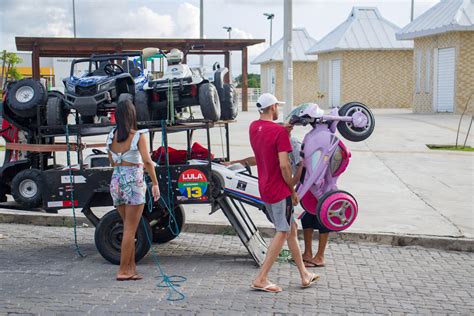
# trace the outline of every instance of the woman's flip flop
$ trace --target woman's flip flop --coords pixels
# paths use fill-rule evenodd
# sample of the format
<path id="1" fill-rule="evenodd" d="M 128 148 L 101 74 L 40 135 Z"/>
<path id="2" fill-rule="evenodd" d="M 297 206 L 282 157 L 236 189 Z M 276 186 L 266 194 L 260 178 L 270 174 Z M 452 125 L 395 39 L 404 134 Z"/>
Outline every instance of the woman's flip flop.
<path id="1" fill-rule="evenodd" d="M 127 277 L 117 277 L 116 280 L 119 281 L 134 281 L 143 279 L 143 276 L 139 274 L 134 274 L 134 275 Z"/>
<path id="2" fill-rule="evenodd" d="M 309 283 L 305 284 L 303 284 L 302 283 L 301 288 L 306 288 L 310 287 L 313 283 L 317 282 L 320 278 L 320 276 L 316 274 L 312 274 L 311 278 Z"/>

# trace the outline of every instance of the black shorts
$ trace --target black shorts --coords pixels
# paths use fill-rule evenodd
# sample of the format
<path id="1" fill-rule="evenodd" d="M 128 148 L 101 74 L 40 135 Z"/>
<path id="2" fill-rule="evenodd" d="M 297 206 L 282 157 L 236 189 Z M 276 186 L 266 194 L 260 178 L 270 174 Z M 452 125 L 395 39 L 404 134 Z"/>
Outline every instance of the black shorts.
<path id="1" fill-rule="evenodd" d="M 327 233 L 332 231 L 328 229 L 321 224 L 318 219 L 316 215 L 312 215 L 311 213 L 305 212 L 305 213 L 301 219 L 301 221 L 303 229 L 307 229 L 310 228 L 315 229 L 319 231 L 319 233 Z"/>

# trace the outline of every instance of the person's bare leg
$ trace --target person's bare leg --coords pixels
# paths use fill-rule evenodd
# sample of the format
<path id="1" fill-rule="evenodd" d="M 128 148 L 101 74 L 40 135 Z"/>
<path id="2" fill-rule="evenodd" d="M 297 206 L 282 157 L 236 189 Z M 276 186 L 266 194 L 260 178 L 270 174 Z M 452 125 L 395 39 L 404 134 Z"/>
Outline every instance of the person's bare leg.
<path id="1" fill-rule="evenodd" d="M 304 261 L 305 260 L 308 261 L 312 260 L 313 256 L 312 250 L 313 234 L 313 228 L 308 228 L 303 230 L 304 242 L 304 247 L 305 245 L 304 251 L 302 256 Z"/>
<path id="2" fill-rule="evenodd" d="M 327 244 L 328 243 L 329 233 L 320 233 L 319 236 L 319 241 L 318 250 L 316 254 L 312 260 L 312 262 L 316 264 L 317 265 L 324 265 L 324 255 Z"/>
<path id="3" fill-rule="evenodd" d="M 301 280 L 303 285 L 311 282 L 312 274 L 308 272 L 303 262 L 303 258 L 302 257 L 300 248 L 297 237 L 297 225 L 294 221 L 291 223 L 290 232 L 287 241 L 288 246 L 292 255 L 294 261 L 297 267 L 300 274 Z"/>
<path id="4" fill-rule="evenodd" d="M 269 246 L 267 252 L 265 259 L 256 277 L 252 283 L 253 286 L 259 287 L 263 287 L 267 286 L 272 283 L 268 279 L 268 274 L 273 264 L 279 255 L 284 243 L 288 236 L 288 232 L 276 232 L 276 233 Z M 278 287 L 271 290 L 282 290 Z"/>
<path id="5" fill-rule="evenodd" d="M 139 225 L 144 205 L 127 205 L 124 212 L 125 216 L 124 226 L 121 247 L 121 259 L 119 271 L 116 278 L 123 278 L 130 277 L 136 274 L 135 253 L 135 237 L 138 226 Z"/>

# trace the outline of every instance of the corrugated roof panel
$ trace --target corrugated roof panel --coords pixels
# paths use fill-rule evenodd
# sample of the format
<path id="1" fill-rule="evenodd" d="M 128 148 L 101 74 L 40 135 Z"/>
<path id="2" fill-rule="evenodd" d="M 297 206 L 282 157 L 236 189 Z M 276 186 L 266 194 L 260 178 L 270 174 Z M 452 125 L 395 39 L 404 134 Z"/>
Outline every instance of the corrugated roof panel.
<path id="1" fill-rule="evenodd" d="M 308 48 L 313 46 L 317 41 L 310 37 L 305 28 L 294 28 L 292 35 L 292 57 L 293 61 L 316 61 L 318 56 L 310 56 L 305 54 Z M 254 59 L 251 63 L 254 64 L 260 64 L 275 61 L 283 61 L 283 39 L 280 39 L 270 47 Z"/>
<path id="2" fill-rule="evenodd" d="M 395 37 L 400 40 L 405 39 L 413 39 L 418 37 L 427 36 L 453 31 L 474 31 L 474 0 L 443 0 L 432 7 L 398 32 Z"/>
<path id="3" fill-rule="evenodd" d="M 396 25 L 383 18 L 377 8 L 373 7 L 354 7 L 346 20 L 327 35 L 323 39 L 306 51 L 307 54 L 316 54 L 326 52 L 342 50 L 384 50 L 413 49 L 413 41 L 396 41 L 395 33 L 401 29 Z"/>

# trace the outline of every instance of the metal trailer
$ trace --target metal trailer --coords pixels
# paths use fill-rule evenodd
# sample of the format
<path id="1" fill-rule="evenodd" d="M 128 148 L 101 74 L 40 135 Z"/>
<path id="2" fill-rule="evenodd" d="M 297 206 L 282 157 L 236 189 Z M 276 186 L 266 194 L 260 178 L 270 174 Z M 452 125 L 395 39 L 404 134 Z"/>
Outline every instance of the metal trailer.
<path id="1" fill-rule="evenodd" d="M 201 120 L 178 121 L 172 126 L 162 126 L 158 121 L 140 122 L 139 128 L 147 128 L 150 135 L 150 150 L 153 151 L 153 135 L 158 132 L 163 133 L 165 156 L 168 157 L 168 135 L 174 133 L 186 133 L 187 145 L 187 159 L 191 158 L 191 145 L 195 131 L 206 130 L 208 155 L 204 163 L 196 164 L 160 165 L 156 166 L 162 198 L 149 209 L 145 208 L 143 215 L 144 221 L 139 227 L 136 237 L 136 260 L 138 261 L 146 255 L 151 246 L 148 242 L 147 235 L 153 236 L 153 242 L 164 243 L 177 237 L 182 229 L 185 221 L 185 216 L 182 204 L 210 204 L 212 208 L 211 214 L 219 209 L 223 211 L 247 250 L 258 265 L 262 264 L 266 253 L 267 245 L 244 207 L 244 203 L 264 209 L 263 204 L 230 194 L 222 186 L 212 168 L 210 129 L 215 126 L 225 126 L 226 156 L 221 160 L 229 160 L 230 153 L 229 140 L 229 121 L 213 122 Z M 78 208 L 96 228 L 95 235 L 96 247 L 103 257 L 111 263 L 118 264 L 120 259 L 120 249 L 123 227 L 119 214 L 113 209 L 101 218 L 97 217 L 93 210 L 94 207 L 112 206 L 112 202 L 109 191 L 109 185 L 113 168 L 84 166 L 82 152 L 86 147 L 82 141 L 82 137 L 89 136 L 106 135 L 113 127 L 109 124 L 79 124 L 69 126 L 68 131 L 69 137 L 77 137 L 77 142 L 67 147 L 77 155 L 78 165 L 67 168 L 46 169 L 44 161 L 52 157 L 55 161 L 55 152 L 66 149 L 64 144 L 54 144 L 54 137 L 65 136 L 66 130 L 64 126 L 51 127 L 39 126 L 36 133 L 32 133 L 37 144 L 7 144 L 7 149 L 26 150 L 38 157 L 36 166 L 28 165 L 41 171 L 42 209 L 48 212 L 56 212 L 60 209 Z M 52 144 L 45 144 L 45 140 L 52 140 Z M 151 196 L 147 194 L 147 206 Z M 1 203 L 0 207 L 11 207 Z"/>

